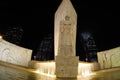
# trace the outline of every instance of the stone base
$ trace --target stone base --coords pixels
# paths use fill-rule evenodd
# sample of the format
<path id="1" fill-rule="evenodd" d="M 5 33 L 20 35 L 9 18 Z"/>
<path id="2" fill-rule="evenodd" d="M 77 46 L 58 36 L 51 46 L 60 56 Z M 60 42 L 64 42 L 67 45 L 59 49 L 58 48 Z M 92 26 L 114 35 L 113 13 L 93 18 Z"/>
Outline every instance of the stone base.
<path id="1" fill-rule="evenodd" d="M 66 77 L 70 78 L 74 78 L 77 77 L 78 73 L 78 67 L 79 57 L 73 56 L 56 56 L 56 77 L 63 77 L 68 78 Z"/>

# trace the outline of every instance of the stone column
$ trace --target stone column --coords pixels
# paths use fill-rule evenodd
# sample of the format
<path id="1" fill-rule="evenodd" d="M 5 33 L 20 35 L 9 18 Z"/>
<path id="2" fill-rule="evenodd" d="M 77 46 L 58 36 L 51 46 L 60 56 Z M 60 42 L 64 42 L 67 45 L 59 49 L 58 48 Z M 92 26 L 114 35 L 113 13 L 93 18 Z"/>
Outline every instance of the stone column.
<path id="1" fill-rule="evenodd" d="M 56 69 L 56 76 L 59 77 L 68 77 L 73 78 L 77 77 L 78 71 L 78 67 L 79 57 L 76 57 L 76 37 L 77 21 L 77 15 L 73 6 L 72 5 L 71 1 L 69 0 L 63 0 L 55 14 L 55 27 L 54 34 L 55 40 L 54 38 L 55 44 L 54 42 L 55 48 L 55 53 Z"/>

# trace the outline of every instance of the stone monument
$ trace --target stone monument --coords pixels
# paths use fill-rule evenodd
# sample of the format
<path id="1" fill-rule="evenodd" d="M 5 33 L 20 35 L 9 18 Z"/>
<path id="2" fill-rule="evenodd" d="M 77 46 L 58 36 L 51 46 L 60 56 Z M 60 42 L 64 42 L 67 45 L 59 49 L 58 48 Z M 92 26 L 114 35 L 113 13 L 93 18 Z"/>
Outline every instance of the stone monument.
<path id="1" fill-rule="evenodd" d="M 76 57 L 76 37 L 77 21 L 77 15 L 75 10 L 70 0 L 63 0 L 55 14 L 55 28 L 54 33 L 55 39 L 54 37 L 55 44 L 54 42 L 55 49 L 55 53 L 56 69 L 56 76 L 59 77 L 77 77 L 78 73 L 78 67 L 79 57 Z"/>

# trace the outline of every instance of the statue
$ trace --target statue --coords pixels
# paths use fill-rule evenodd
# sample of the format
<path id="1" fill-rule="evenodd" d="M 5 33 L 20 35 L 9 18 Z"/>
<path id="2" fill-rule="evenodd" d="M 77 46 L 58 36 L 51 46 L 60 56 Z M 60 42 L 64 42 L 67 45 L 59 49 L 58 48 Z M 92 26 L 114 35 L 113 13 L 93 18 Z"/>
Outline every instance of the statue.
<path id="1" fill-rule="evenodd" d="M 55 19 L 54 40 L 55 43 L 54 44 L 55 50 L 54 48 L 55 52 L 56 70 L 56 76 L 59 77 L 72 77 L 72 78 L 77 76 L 78 74 L 78 66 L 79 58 L 80 57 L 76 56 L 76 39 L 77 19 L 77 15 L 75 10 L 70 0 L 63 0 L 55 14 Z"/>

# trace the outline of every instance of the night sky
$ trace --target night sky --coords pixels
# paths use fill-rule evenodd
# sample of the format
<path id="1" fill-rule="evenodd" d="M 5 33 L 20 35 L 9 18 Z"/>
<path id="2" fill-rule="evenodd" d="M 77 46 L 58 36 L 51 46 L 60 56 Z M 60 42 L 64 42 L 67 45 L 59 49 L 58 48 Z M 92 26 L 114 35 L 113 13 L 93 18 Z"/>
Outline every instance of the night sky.
<path id="1" fill-rule="evenodd" d="M 22 26 L 24 33 L 21 45 L 19 45 L 30 49 L 34 49 L 38 47 L 41 41 L 47 34 L 54 33 L 54 14 L 60 4 L 62 0 L 47 0 L 29 1 L 31 0 L 24 2 L 26 1 L 19 1 L 17 0 L 13 2 L 12 1 L 4 2 L 0 2 L 0 33 L 5 33 L 9 26 Z M 120 24 L 120 11 L 119 13 L 120 7 L 119 2 L 113 1 L 106 1 L 106 2 L 103 0 L 97 1 L 99 0 L 94 1 L 88 0 L 90 1 L 82 0 L 71 0 L 73 4 L 78 16 L 77 35 L 78 36 L 83 31 L 88 31 L 92 32 L 93 35 L 97 46 L 99 51 L 100 51 L 120 46 L 120 28 L 119 30 Z"/>

